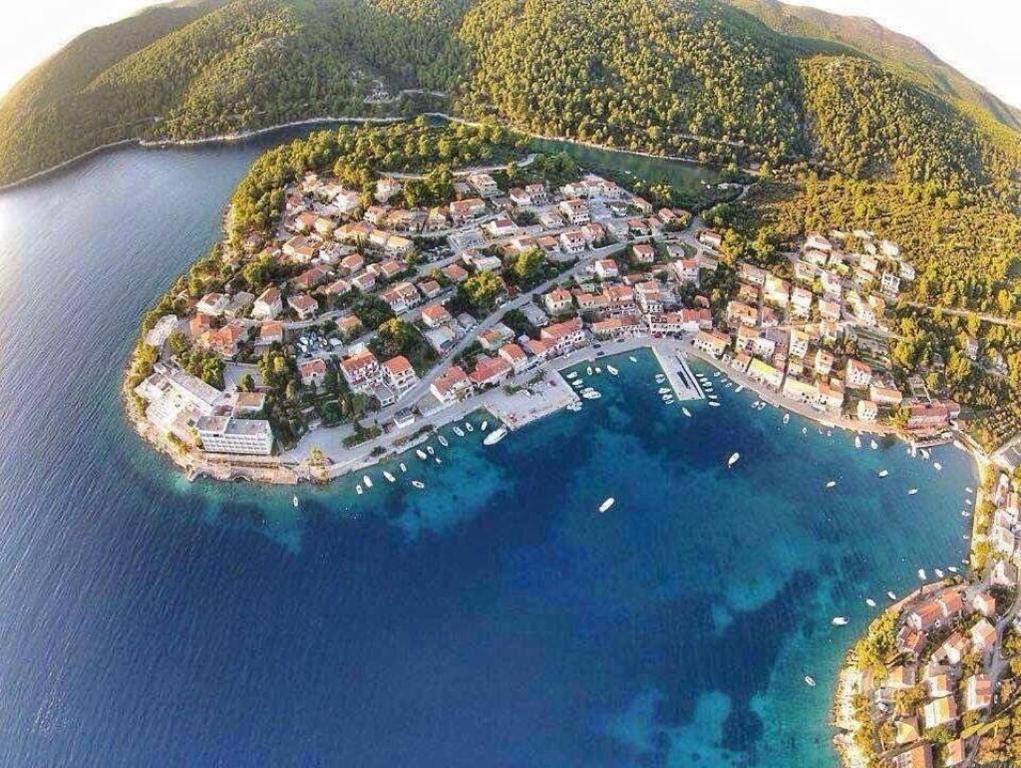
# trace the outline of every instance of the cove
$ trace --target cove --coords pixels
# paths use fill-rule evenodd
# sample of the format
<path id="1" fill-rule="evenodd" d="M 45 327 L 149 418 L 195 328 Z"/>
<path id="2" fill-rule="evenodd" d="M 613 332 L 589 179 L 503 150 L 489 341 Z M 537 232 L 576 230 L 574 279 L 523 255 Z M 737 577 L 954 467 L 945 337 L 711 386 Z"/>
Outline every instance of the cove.
<path id="1" fill-rule="evenodd" d="M 752 411 L 752 395 L 721 389 L 722 408 L 692 407 L 692 420 L 659 401 L 653 358 L 618 359 L 620 378 L 593 377 L 603 399 L 538 422 L 485 449 L 478 430 L 442 449 L 442 466 L 403 458 L 426 489 L 387 484 L 374 469 L 374 490 L 357 497 L 353 478 L 319 489 L 288 489 L 186 482 L 128 431 L 117 398 L 121 371 L 139 316 L 159 290 L 217 238 L 221 208 L 237 178 L 265 142 L 158 152 L 128 149 L 99 156 L 42 182 L 0 195 L 0 405 L 4 434 L 0 454 L 0 764 L 132 765 L 155 764 L 517 766 L 835 766 L 826 716 L 838 661 L 873 613 L 863 601 L 916 586 L 915 570 L 956 564 L 964 554 L 961 497 L 974 478 L 966 455 L 949 447 L 934 452 L 944 471 L 906 455 L 900 443 L 856 451 L 847 433 L 824 434 L 795 418 L 784 426 L 777 410 Z M 595 509 L 610 494 L 618 503 L 602 516 Z M 847 628 L 829 625 L 837 613 L 851 618 Z M 729 471 L 725 459 L 735 450 L 743 458 Z M 801 683 L 806 673 L 820 681 L 814 690 Z"/>

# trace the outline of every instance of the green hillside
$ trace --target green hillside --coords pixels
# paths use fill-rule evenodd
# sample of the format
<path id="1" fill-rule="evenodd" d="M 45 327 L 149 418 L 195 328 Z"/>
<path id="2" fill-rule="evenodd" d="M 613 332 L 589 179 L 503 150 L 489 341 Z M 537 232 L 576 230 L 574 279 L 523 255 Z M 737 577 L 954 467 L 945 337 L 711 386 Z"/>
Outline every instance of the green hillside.
<path id="1" fill-rule="evenodd" d="M 890 30 L 870 19 L 838 15 L 810 7 L 784 4 L 776 0 L 727 0 L 733 5 L 754 15 L 776 31 L 813 42 L 826 41 L 838 43 L 872 58 L 900 76 L 944 98 L 955 101 L 964 109 L 988 116 L 1012 129 L 1021 129 L 1021 110 L 1008 105 L 940 59 L 929 49 L 914 39 Z"/>
<path id="2" fill-rule="evenodd" d="M 0 183 L 13 181 L 101 145 L 128 138 L 187 140 L 318 116 L 408 114 L 429 106 L 543 135 L 563 136 L 636 150 L 689 156 L 720 165 L 766 161 L 773 167 L 810 162 L 820 170 L 867 176 L 892 174 L 928 184 L 941 193 L 988 194 L 1016 204 L 1019 137 L 1011 110 L 913 42 L 858 19 L 846 20 L 760 0 L 548 0 L 540 4 L 514 0 L 205 0 L 161 6 L 82 36 L 30 74 L 0 102 Z M 381 86 L 392 94 L 402 88 L 446 92 L 450 98 L 366 99 Z"/>

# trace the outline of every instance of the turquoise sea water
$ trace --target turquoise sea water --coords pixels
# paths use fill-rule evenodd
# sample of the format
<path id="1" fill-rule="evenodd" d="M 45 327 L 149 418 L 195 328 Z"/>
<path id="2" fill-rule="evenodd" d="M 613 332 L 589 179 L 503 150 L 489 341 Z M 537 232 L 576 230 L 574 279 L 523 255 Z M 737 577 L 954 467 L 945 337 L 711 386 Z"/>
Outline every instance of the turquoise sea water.
<path id="1" fill-rule="evenodd" d="M 687 766 L 834 767 L 826 714 L 838 661 L 872 613 L 863 600 L 916 586 L 915 570 L 953 565 L 964 555 L 963 488 L 974 483 L 966 456 L 951 448 L 936 451 L 942 473 L 893 444 L 857 451 L 846 432 L 828 437 L 795 419 L 783 426 L 778 411 L 749 409 L 753 396 L 717 387 L 724 407 L 691 406 L 692 420 L 660 402 L 651 355 L 617 359 L 621 377 L 592 377 L 605 397 L 520 430 L 495 446 L 482 448 L 479 428 L 445 449 L 432 442 L 443 464 L 405 457 L 409 472 L 392 487 L 373 469 L 374 488 L 359 497 L 352 478 L 324 488 L 292 489 L 184 482 L 125 429 L 116 396 L 121 364 L 131 345 L 138 316 L 162 287 L 216 237 L 219 208 L 259 146 L 108 154 L 37 185 L 0 196 L 0 424 L 0 765 Z M 604 515 L 595 510 L 611 494 L 618 502 Z M 847 628 L 829 625 L 837 613 L 851 618 Z M 728 471 L 725 459 L 736 450 L 742 459 Z"/>

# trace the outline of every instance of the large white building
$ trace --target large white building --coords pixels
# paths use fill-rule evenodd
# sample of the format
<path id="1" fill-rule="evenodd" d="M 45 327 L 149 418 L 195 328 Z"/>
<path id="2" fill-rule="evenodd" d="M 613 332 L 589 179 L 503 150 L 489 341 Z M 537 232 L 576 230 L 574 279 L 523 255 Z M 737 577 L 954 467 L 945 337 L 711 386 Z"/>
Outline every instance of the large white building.
<path id="1" fill-rule="evenodd" d="M 193 442 L 190 430 L 199 418 L 211 415 L 218 406 L 226 404 L 224 392 L 181 370 L 157 363 L 152 374 L 136 387 L 135 393 L 147 402 L 146 419 L 162 432 L 171 432 L 186 442 Z"/>
<path id="2" fill-rule="evenodd" d="M 257 419 L 238 419 L 228 416 L 202 416 L 195 425 L 203 450 L 218 453 L 257 455 L 269 455 L 272 449 L 273 436 L 269 421 Z"/>

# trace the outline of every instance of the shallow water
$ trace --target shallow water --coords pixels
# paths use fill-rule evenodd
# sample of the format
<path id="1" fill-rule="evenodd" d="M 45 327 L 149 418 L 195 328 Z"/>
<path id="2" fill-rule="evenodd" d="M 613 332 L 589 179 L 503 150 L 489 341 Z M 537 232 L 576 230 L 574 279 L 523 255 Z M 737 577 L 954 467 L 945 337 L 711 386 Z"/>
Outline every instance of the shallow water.
<path id="1" fill-rule="evenodd" d="M 482 447 L 479 429 L 436 450 L 443 465 L 405 456 L 409 472 L 391 486 L 375 468 L 373 489 L 357 497 L 353 477 L 324 489 L 290 489 L 184 482 L 126 430 L 116 398 L 120 369 L 145 306 L 217 235 L 219 209 L 259 144 L 202 150 L 110 153 L 34 186 L 0 195 L 0 424 L 0 765 L 149 765 L 153 764 L 531 766 L 835 766 L 825 718 L 838 660 L 872 613 L 863 598 L 912 589 L 917 568 L 949 566 L 963 556 L 961 501 L 973 471 L 962 452 L 940 448 L 941 473 L 897 445 L 856 451 L 850 434 L 825 435 L 772 409 L 752 411 L 752 395 L 716 387 L 724 407 L 689 406 L 694 419 L 659 401 L 653 357 L 619 358 L 620 377 L 586 377 L 605 397 L 513 433 L 496 446 Z M 618 502 L 604 515 L 595 510 L 611 494 Z M 838 612 L 852 621 L 841 629 L 828 622 Z M 800 682 L 806 673 L 820 681 L 814 690 Z"/>

